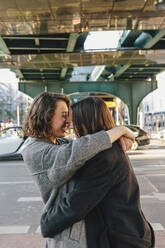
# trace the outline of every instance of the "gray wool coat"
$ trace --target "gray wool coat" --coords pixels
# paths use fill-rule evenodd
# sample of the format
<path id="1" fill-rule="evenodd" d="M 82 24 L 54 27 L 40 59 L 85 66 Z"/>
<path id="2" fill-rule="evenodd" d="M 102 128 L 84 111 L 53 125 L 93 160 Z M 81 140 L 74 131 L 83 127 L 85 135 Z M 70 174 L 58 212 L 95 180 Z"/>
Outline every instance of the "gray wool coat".
<path id="1" fill-rule="evenodd" d="M 75 140 L 67 139 L 58 139 L 60 145 L 54 144 L 48 140 L 29 137 L 25 142 L 21 152 L 25 163 L 30 173 L 38 187 L 40 191 L 42 199 L 45 205 L 44 212 L 55 199 L 59 190 L 64 194 L 68 191 L 71 191 L 73 187 L 72 180 L 67 184 L 66 183 L 76 172 L 80 168 L 84 165 L 86 161 L 93 157 L 98 153 L 111 147 L 112 145 L 108 136 L 104 130 L 99 132 L 91 135 L 87 135 Z M 49 238 L 46 244 L 46 248 L 86 248 L 85 225 L 83 220 L 65 230 L 53 238 Z"/>

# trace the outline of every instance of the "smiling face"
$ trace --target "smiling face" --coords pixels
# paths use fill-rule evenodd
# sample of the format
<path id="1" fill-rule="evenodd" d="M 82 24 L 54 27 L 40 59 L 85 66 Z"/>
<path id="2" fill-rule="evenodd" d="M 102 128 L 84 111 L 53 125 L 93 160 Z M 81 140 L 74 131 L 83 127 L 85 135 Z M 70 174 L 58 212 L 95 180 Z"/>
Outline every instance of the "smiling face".
<path id="1" fill-rule="evenodd" d="M 53 136 L 54 138 L 59 137 L 65 137 L 66 131 L 69 126 L 69 113 L 68 108 L 65 102 L 63 101 L 58 101 L 56 105 L 56 106 L 53 117 L 52 116 L 51 124 Z"/>

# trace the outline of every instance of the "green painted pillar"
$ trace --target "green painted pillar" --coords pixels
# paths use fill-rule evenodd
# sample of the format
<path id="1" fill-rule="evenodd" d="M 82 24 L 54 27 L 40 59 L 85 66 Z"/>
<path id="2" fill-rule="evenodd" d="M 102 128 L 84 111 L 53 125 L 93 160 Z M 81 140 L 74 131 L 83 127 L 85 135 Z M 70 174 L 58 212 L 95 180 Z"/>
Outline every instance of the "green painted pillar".
<path id="1" fill-rule="evenodd" d="M 101 92 L 107 94 L 111 94 L 121 99 L 128 107 L 130 116 L 130 120 L 131 124 L 137 124 L 137 115 L 138 107 L 143 98 L 155 89 L 157 88 L 157 83 L 156 79 L 151 81 L 116 81 L 106 82 L 108 81 L 84 82 L 48 82 L 44 84 L 40 82 L 30 83 L 19 83 L 19 90 L 33 97 L 46 90 L 59 93 L 70 94 L 82 92 L 94 92 L 98 93 Z"/>
<path id="2" fill-rule="evenodd" d="M 139 104 L 140 104 L 144 97 L 157 88 L 157 81 L 155 80 L 151 80 L 153 81 L 132 81 L 121 83 L 119 83 L 118 90 L 119 88 L 117 96 L 127 104 L 129 111 L 130 119 L 130 123 L 133 124 L 137 124 L 137 120 L 138 108 Z"/>
<path id="3" fill-rule="evenodd" d="M 20 91 L 28 95 L 33 98 L 37 95 L 44 91 L 45 91 L 45 87 L 43 83 L 39 82 L 41 83 L 36 82 L 38 83 L 19 83 L 18 86 Z"/>

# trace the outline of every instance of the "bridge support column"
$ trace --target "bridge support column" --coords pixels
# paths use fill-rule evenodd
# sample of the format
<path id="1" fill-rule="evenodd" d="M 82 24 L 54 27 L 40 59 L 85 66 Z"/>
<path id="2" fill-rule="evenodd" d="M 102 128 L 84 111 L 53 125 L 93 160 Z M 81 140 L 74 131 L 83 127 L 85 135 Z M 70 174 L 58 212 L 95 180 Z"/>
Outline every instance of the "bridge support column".
<path id="1" fill-rule="evenodd" d="M 50 91 L 60 93 L 68 94 L 84 92 L 97 92 L 97 93 L 101 92 L 107 94 L 111 94 L 120 98 L 128 107 L 130 116 L 130 120 L 131 124 L 137 124 L 137 113 L 138 107 L 143 98 L 151 92 L 157 88 L 157 80 L 147 81 L 115 81 L 107 82 L 108 81 L 84 82 L 48 82 L 44 84 L 40 82 L 30 83 L 29 82 L 23 83 L 19 83 L 19 90 L 33 97 L 40 93 L 44 91 Z"/>
<path id="2" fill-rule="evenodd" d="M 130 119 L 130 123 L 133 124 L 137 124 L 137 119 L 138 107 L 144 97 L 157 88 L 157 81 L 155 80 L 151 80 L 153 81 L 145 81 L 133 82 L 135 81 L 129 82 L 119 83 L 118 89 L 119 88 L 117 96 L 127 104 L 129 111 Z"/>

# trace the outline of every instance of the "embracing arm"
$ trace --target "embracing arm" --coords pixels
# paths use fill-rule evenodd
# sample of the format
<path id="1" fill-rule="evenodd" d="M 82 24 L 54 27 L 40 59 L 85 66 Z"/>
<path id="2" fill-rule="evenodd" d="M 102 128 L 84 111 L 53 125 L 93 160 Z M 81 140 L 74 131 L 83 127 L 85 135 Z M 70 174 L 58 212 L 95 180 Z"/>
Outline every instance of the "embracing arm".
<path id="1" fill-rule="evenodd" d="M 98 153 L 111 147 L 112 145 L 109 136 L 108 136 L 106 131 L 100 131 L 100 132 L 93 134 L 84 136 L 78 139 L 72 140 L 65 144 L 59 145 L 50 145 L 48 150 L 46 151 L 45 151 L 43 164 L 48 162 L 50 165 L 50 167 L 48 171 L 48 177 L 51 183 L 56 187 L 60 187 L 65 183 L 74 175 L 76 171 L 82 167 L 85 163 L 85 162 L 93 157 Z"/>
<path id="2" fill-rule="evenodd" d="M 117 126 L 107 131 L 107 135 L 108 134 L 110 139 L 112 143 L 119 139 L 119 138 L 123 136 L 124 137 L 129 139 L 132 140 L 133 143 L 135 139 L 133 132 L 131 130 L 124 126 Z"/>
<path id="3" fill-rule="evenodd" d="M 48 171 L 47 175 L 52 185 L 53 189 L 50 197 L 48 201 L 45 206 L 44 210 L 48 208 L 56 196 L 58 188 L 59 188 L 69 180 L 76 172 L 79 169 L 84 165 L 86 161 L 93 157 L 98 153 L 110 147 L 111 147 L 111 139 L 113 143 L 117 139 L 122 135 L 126 137 L 130 138 L 130 140 L 134 138 L 133 133 L 125 127 L 119 126 L 107 131 L 101 131 L 97 133 L 81 137 L 81 138 L 71 141 L 70 143 L 57 146 L 58 145 L 51 145 L 47 151 L 46 149 L 44 156 L 43 165 L 48 163 L 51 165 Z"/>
<path id="4" fill-rule="evenodd" d="M 74 223 L 79 221 L 85 217 L 104 197 L 114 184 L 113 170 L 114 166 L 114 156 L 110 156 L 111 160 L 107 159 L 107 154 L 112 151 L 108 150 L 103 152 L 103 156 L 98 155 L 86 163 L 85 167 L 81 169 L 76 175 L 77 180 L 73 191 L 65 195 L 58 193 L 58 200 L 42 215 L 41 220 L 41 232 L 44 237 L 52 237 L 70 226 Z"/>
<path id="5" fill-rule="evenodd" d="M 127 151 L 131 149 L 132 145 L 135 140 L 135 138 L 133 132 L 131 130 L 124 126 L 118 126 L 112 129 L 107 131 L 110 137 L 112 143 L 118 139 L 120 139 L 120 143 L 124 151 Z"/>
<path id="6" fill-rule="evenodd" d="M 128 138 L 133 139 L 134 137 L 132 132 L 125 127 L 119 126 L 107 131 L 101 131 L 94 134 L 84 136 L 78 139 L 73 140 L 67 144 L 60 145 L 56 150 L 53 145 L 50 150 L 45 153 L 44 157 L 44 161 L 51 161 L 48 163 L 52 164 L 52 165 L 48 172 L 48 177 L 50 181 L 58 187 L 59 187 L 65 183 L 74 175 L 76 171 L 84 165 L 86 161 L 90 159 L 100 152 L 107 149 L 111 147 L 113 142 L 123 135 Z"/>

